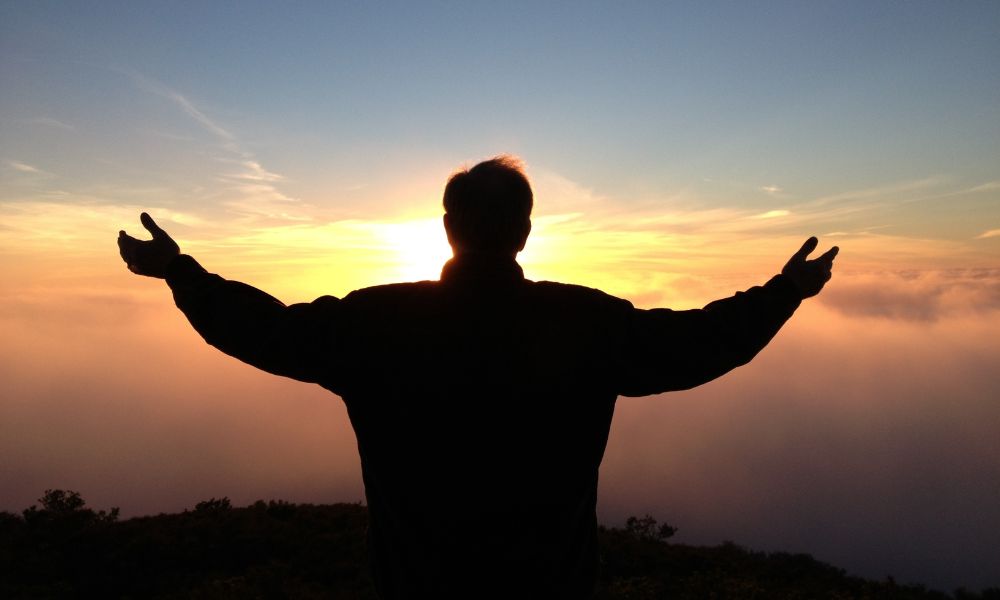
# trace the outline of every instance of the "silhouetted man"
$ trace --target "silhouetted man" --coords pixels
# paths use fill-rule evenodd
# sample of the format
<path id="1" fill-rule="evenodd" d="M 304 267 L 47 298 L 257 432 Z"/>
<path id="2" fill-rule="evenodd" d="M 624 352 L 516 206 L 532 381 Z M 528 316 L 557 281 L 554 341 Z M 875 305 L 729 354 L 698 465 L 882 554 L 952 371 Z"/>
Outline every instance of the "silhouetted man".
<path id="1" fill-rule="evenodd" d="M 120 252 L 132 273 L 166 279 L 178 306 L 206 341 L 224 352 L 268 372 L 321 385 L 344 398 L 358 441 L 370 517 L 369 544 L 375 584 L 382 598 L 586 598 L 592 593 L 597 574 L 596 505 L 598 474 L 617 397 L 647 395 L 695 387 L 750 361 L 771 339 L 804 298 L 817 294 L 831 275 L 836 246 L 816 260 L 806 260 L 818 243 L 811 237 L 771 281 L 697 310 L 636 309 L 628 302 L 587 287 L 526 280 L 515 258 L 528 239 L 533 195 L 517 161 L 502 156 L 453 175 L 444 190 L 444 226 L 455 256 L 445 264 L 439 281 L 394 284 L 357 290 L 340 299 L 327 295 L 307 304 L 285 305 L 260 290 L 207 272 L 144 213 L 140 219 L 153 238 L 145 242 L 119 233 Z"/>

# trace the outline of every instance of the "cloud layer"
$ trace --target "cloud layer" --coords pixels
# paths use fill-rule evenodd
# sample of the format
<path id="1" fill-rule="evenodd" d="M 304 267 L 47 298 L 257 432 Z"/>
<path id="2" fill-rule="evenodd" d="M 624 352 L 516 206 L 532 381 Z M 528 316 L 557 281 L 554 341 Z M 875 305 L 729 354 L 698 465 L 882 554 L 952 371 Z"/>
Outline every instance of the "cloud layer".
<path id="1" fill-rule="evenodd" d="M 1000 269 L 961 269 L 959 270 L 911 272 L 883 272 L 879 273 L 838 275 L 837 281 L 822 295 L 821 300 L 825 305 L 845 315 L 859 317 L 897 319 L 916 321 L 933 321 L 950 316 L 985 316 L 1000 310 Z"/>
<path id="2" fill-rule="evenodd" d="M 975 298 L 995 308 L 997 273 L 932 273 L 842 277 L 818 300 L 807 302 L 776 340 L 750 365 L 698 390 L 653 398 L 620 400 L 602 473 L 601 519 L 617 524 L 630 514 L 649 513 L 680 527 L 681 541 L 712 544 L 730 538 L 758 549 L 804 551 L 871 577 L 894 576 L 939 587 L 997 585 L 987 574 L 1000 572 L 990 533 L 1000 529 L 1000 467 L 998 378 L 1000 311 L 970 308 L 964 299 Z M 355 440 L 340 400 L 321 389 L 257 372 L 205 345 L 171 304 L 168 292 L 156 281 L 129 279 L 130 286 L 52 286 L 42 282 L 0 290 L 0 324 L 5 342 L 0 348 L 0 376 L 6 384 L 0 407 L 0 509 L 21 510 L 51 486 L 77 489 L 96 507 L 120 505 L 126 515 L 180 510 L 208 497 L 230 496 L 237 505 L 268 497 L 314 502 L 357 501 L 363 497 Z"/>

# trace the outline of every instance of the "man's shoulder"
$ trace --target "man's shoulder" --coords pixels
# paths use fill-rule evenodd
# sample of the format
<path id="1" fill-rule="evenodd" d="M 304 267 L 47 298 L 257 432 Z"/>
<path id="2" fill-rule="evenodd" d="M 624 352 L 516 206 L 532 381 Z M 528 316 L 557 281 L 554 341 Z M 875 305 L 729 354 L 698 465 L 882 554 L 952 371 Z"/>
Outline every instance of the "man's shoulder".
<path id="1" fill-rule="evenodd" d="M 547 294 L 577 297 L 583 299 L 590 299 L 595 301 L 628 303 L 628 301 L 617 297 L 598 289 L 576 284 L 541 280 L 543 281 L 530 281 L 531 286 L 540 293 Z"/>
<path id="2" fill-rule="evenodd" d="M 366 303 L 397 302 L 405 299 L 432 294 L 440 287 L 440 281 L 418 281 L 416 282 L 403 282 L 384 284 L 363 288 L 350 292 L 343 300 L 348 303 Z"/>
<path id="3" fill-rule="evenodd" d="M 548 281 L 540 281 L 524 280 L 522 290 L 527 291 L 531 301 L 538 303 L 552 303 L 566 306 L 627 309 L 632 308 L 631 303 L 598 289 L 576 284 Z M 441 281 L 419 281 L 384 284 L 355 290 L 344 298 L 345 302 L 358 305 L 388 307 L 394 305 L 424 301 L 432 302 L 448 289 Z"/>

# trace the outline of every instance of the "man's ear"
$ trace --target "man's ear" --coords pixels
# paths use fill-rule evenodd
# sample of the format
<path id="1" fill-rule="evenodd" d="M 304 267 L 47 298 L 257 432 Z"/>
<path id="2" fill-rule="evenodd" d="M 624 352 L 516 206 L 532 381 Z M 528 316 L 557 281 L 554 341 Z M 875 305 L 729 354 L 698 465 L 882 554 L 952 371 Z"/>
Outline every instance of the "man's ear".
<path id="1" fill-rule="evenodd" d="M 517 252 L 521 252 L 524 248 L 531 231 L 531 221 L 529 217 L 526 221 L 519 246 L 517 249 Z"/>
<path id="2" fill-rule="evenodd" d="M 453 229 L 452 223 L 450 218 L 450 214 L 445 213 L 442 219 L 448 242 L 454 252 L 456 249 L 456 244 L 454 240 L 453 235 L 452 229 Z"/>

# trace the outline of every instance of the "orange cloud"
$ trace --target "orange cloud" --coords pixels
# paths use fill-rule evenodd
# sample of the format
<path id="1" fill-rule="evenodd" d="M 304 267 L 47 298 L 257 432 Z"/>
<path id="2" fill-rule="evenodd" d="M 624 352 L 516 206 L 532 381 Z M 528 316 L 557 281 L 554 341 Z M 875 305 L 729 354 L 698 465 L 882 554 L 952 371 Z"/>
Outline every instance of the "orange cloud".
<path id="1" fill-rule="evenodd" d="M 977 315 L 1000 310 L 1000 269 L 970 269 L 966 270 L 890 272 L 838 275 L 836 281 L 819 297 L 824 304 L 843 314 L 851 316 L 927 321 L 936 320 L 948 315 Z"/>

